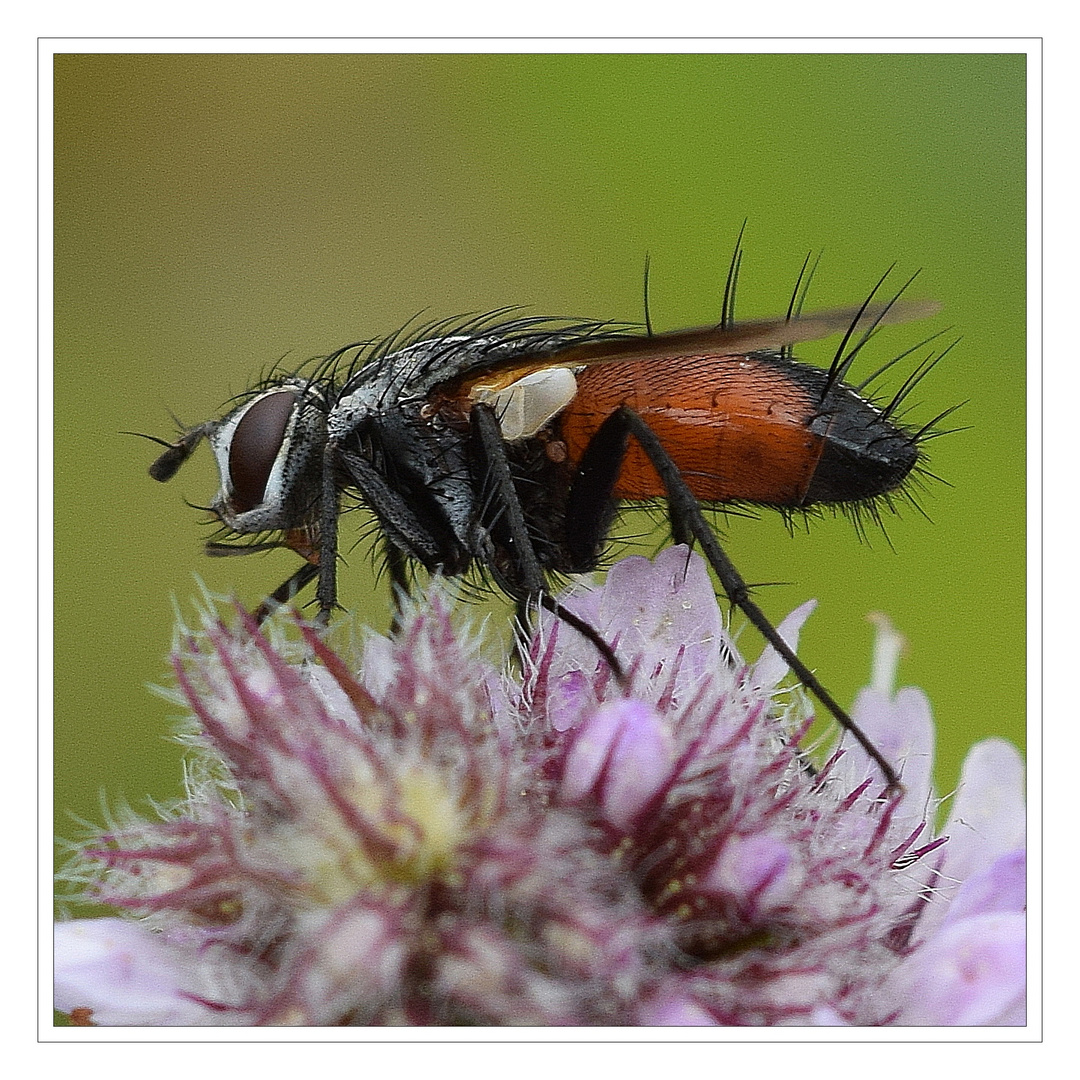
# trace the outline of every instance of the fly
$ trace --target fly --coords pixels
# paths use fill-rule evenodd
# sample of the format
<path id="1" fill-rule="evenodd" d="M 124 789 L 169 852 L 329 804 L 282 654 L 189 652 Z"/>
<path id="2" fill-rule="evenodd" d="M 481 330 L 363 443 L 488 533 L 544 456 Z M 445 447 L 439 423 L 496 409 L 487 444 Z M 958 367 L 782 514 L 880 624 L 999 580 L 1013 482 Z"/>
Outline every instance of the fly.
<path id="1" fill-rule="evenodd" d="M 309 374 L 277 376 L 254 388 L 225 416 L 182 431 L 150 467 L 154 479 L 168 481 L 205 437 L 213 448 L 221 485 L 210 510 L 228 534 L 248 541 L 207 544 L 210 555 L 244 554 L 273 547 L 292 548 L 305 562 L 259 607 L 259 620 L 315 580 L 320 622 L 337 606 L 338 532 L 343 498 L 359 498 L 377 519 L 396 596 L 407 590 L 411 564 L 452 577 L 478 569 L 521 607 L 536 601 L 589 639 L 618 675 L 622 671 L 607 641 L 552 596 L 549 576 L 596 570 L 620 505 L 666 500 L 673 539 L 700 547 L 734 606 L 741 610 L 805 685 L 878 764 L 890 787 L 899 784 L 895 771 L 767 620 L 706 519 L 702 506 L 757 505 L 791 513 L 823 506 L 849 507 L 858 515 L 889 508 L 923 458 L 922 445 L 945 414 L 917 431 L 900 423 L 896 412 L 913 386 L 944 354 L 927 356 L 888 404 L 874 403 L 845 381 L 853 360 L 879 326 L 933 315 L 933 302 L 874 299 L 885 278 L 861 306 L 801 315 L 805 283 L 784 317 L 735 323 L 733 312 L 739 253 L 735 252 L 719 325 L 666 333 L 614 324 L 508 316 L 509 311 L 430 326 L 409 340 L 346 345 Z M 843 334 L 832 365 L 826 370 L 793 359 L 793 345 Z"/>

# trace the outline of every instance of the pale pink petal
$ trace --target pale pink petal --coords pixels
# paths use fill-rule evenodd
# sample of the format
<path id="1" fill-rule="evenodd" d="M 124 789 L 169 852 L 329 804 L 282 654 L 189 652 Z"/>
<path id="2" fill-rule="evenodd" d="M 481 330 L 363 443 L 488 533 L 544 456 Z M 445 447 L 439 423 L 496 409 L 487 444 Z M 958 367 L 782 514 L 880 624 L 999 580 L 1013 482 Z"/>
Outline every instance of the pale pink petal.
<path id="1" fill-rule="evenodd" d="M 836 1011 L 832 1007 L 820 1006 L 813 1010 L 810 1020 L 810 1026 L 849 1026 L 847 1021 Z"/>
<path id="2" fill-rule="evenodd" d="M 985 870 L 975 874 L 962 883 L 949 906 L 943 926 L 977 915 L 998 911 L 1021 912 L 1026 909 L 1026 851 L 1020 850 L 1001 856 Z"/>
<path id="3" fill-rule="evenodd" d="M 787 664 L 773 646 L 767 644 L 757 662 L 753 665 L 750 680 L 751 686 L 769 692 L 790 672 Z M 780 623 L 777 629 L 782 639 L 797 654 L 800 631 L 817 606 L 817 600 L 809 600 L 793 611 Z"/>
<path id="4" fill-rule="evenodd" d="M 360 674 L 366 689 L 377 699 L 381 699 L 386 692 L 395 676 L 395 669 L 393 643 L 391 639 L 371 633 L 364 642 Z"/>
<path id="5" fill-rule="evenodd" d="M 864 688 L 858 693 L 851 716 L 863 732 L 900 774 L 905 789 L 902 804 L 905 815 L 913 819 L 923 820 L 932 813 L 931 791 L 935 732 L 930 703 L 919 688 L 906 687 L 891 695 L 874 688 Z M 880 776 L 880 769 L 849 734 L 842 738 L 844 753 L 834 773 L 851 789 L 867 778 Z"/>
<path id="6" fill-rule="evenodd" d="M 1025 842 L 1024 767 L 1022 757 L 1014 745 L 1003 739 L 991 738 L 975 744 L 965 758 L 955 803 L 945 832 L 949 834 L 942 873 L 946 878 L 964 881 L 972 874 L 988 866 L 1000 856 L 1023 847 Z"/>
<path id="7" fill-rule="evenodd" d="M 1026 928 L 1023 914 L 998 912 L 969 918 L 944 928 L 901 963 L 889 980 L 888 988 L 900 1010 L 895 1023 L 900 1026 L 993 1026 L 1005 1023 L 1004 1016 L 1015 1016 L 1026 994 Z"/>
<path id="8" fill-rule="evenodd" d="M 649 799 L 657 792 L 667 778 L 673 755 L 671 736 L 653 709 L 645 703 L 633 700 L 620 700 L 603 705 L 595 711 L 576 733 L 564 763 L 560 794 L 570 804 L 591 796 L 597 801 L 610 821 L 621 828 L 627 827 Z"/>
<path id="9" fill-rule="evenodd" d="M 549 677 L 545 707 L 549 722 L 554 731 L 562 733 L 570 730 L 586 708 L 595 701 L 591 682 L 583 671 L 576 669 L 567 669 Z M 567 631 L 567 636 L 571 635 L 574 631 Z"/>
<path id="10" fill-rule="evenodd" d="M 359 996 L 375 1002 L 392 993 L 401 974 L 406 957 L 402 933 L 391 912 L 359 905 L 356 910 L 347 911 L 331 922 L 317 937 L 317 947 L 310 956 L 296 991 L 303 999 L 309 1016 L 332 1016 L 346 1013 Z"/>
<path id="11" fill-rule="evenodd" d="M 732 679 L 734 668 L 741 663 L 724 630 L 722 617 L 704 559 L 684 546 L 667 547 L 653 560 L 633 555 L 613 565 L 602 588 L 571 590 L 561 595 L 559 601 L 596 629 L 606 640 L 617 641 L 617 655 L 637 665 L 643 688 L 665 686 L 672 670 L 677 670 L 677 685 L 686 697 L 706 679 Z M 596 649 L 578 634 L 559 632 L 556 649 L 561 654 L 555 669 L 579 668 L 591 672 L 597 665 Z M 549 633 L 555 617 L 545 614 L 543 621 Z"/>
<path id="12" fill-rule="evenodd" d="M 621 828 L 628 828 L 638 814 L 667 781 L 674 756 L 673 742 L 664 724 L 650 707 L 640 702 L 629 700 L 613 704 L 622 714 L 621 730 L 610 761 L 603 793 L 602 804 L 608 820 Z"/>
<path id="13" fill-rule="evenodd" d="M 741 905 L 760 911 L 785 903 L 792 898 L 802 881 L 801 863 L 791 844 L 779 835 L 759 834 L 747 836 L 732 836 L 725 842 L 712 867 L 703 880 L 703 888 L 730 898 Z"/>
<path id="14" fill-rule="evenodd" d="M 673 994 L 654 1000 L 643 1007 L 639 1014 L 639 1024 L 643 1026 L 717 1026 L 717 1021 L 708 1012 L 690 998 L 683 995 Z"/>
<path id="15" fill-rule="evenodd" d="M 101 918 L 58 923 L 54 928 L 54 1006 L 67 1014 L 76 1008 L 91 1008 L 93 1023 L 105 1026 L 192 1026 L 249 1023 L 250 1017 L 220 999 L 225 973 L 209 956 L 201 955 L 197 949 L 175 947 L 162 936 L 136 923 L 118 918 Z"/>

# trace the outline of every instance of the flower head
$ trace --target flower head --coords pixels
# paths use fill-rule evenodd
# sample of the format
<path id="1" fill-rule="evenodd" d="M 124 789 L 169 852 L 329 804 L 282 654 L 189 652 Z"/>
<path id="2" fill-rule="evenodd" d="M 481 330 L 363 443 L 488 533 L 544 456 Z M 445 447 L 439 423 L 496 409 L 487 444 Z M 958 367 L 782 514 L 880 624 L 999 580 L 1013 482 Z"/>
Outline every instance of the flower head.
<path id="1" fill-rule="evenodd" d="M 745 1024 L 1016 1023 L 1023 1007 L 1023 869 L 1016 769 L 991 797 L 982 758 L 1010 751 L 979 749 L 956 809 L 979 823 L 978 838 L 955 845 L 933 835 L 926 737 L 899 735 L 906 794 L 887 798 L 871 764 L 843 748 L 816 770 L 797 746 L 808 722 L 791 696 L 775 688 L 784 670 L 772 654 L 746 666 L 726 634 L 702 560 L 677 546 L 650 561 L 630 558 L 614 567 L 604 588 L 561 600 L 611 642 L 632 678 L 624 694 L 594 646 L 565 623 L 545 618 L 530 645 L 525 677 L 504 676 L 485 663 L 476 642 L 458 631 L 440 592 L 416 606 L 395 639 L 371 638 L 358 662 L 348 662 L 303 623 L 291 641 L 281 626 L 267 639 L 244 618 L 230 628 L 216 619 L 183 638 L 173 659 L 179 687 L 198 724 L 197 750 L 186 799 L 159 821 L 132 820 L 86 846 L 80 858 L 92 897 L 128 913 L 127 917 L 59 923 L 56 932 L 58 1008 L 87 1009 L 104 1024 Z M 925 730 L 929 710 L 883 683 L 858 705 L 860 725 Z M 793 646 L 807 607 L 781 627 Z"/>

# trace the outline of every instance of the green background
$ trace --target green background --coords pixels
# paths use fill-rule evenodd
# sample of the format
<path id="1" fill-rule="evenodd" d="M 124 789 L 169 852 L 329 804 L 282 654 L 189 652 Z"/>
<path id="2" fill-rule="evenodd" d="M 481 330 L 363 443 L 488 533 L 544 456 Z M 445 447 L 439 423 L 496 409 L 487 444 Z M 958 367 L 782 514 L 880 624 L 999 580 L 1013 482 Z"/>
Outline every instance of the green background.
<path id="1" fill-rule="evenodd" d="M 640 321 L 643 259 L 650 253 L 652 323 L 664 330 L 716 320 L 730 251 L 743 218 L 749 218 L 739 295 L 741 316 L 781 314 L 806 251 L 825 250 L 808 308 L 857 303 L 894 260 L 903 276 L 923 268 L 912 295 L 938 298 L 945 310 L 930 323 L 890 329 L 876 341 L 855 376 L 950 323 L 964 339 L 916 393 L 918 423 L 964 399 L 957 423 L 970 429 L 930 443 L 932 470 L 949 484 L 932 484 L 922 502 L 932 522 L 910 510 L 866 544 L 846 520 L 824 520 L 791 537 L 777 515 L 728 522 L 727 548 L 749 582 L 785 582 L 757 594 L 775 620 L 809 596 L 821 600 L 799 650 L 844 703 L 868 677 L 872 611 L 886 611 L 911 643 L 900 678 L 928 690 L 940 729 L 939 789 L 952 788 L 966 746 L 992 732 L 1023 742 L 1025 691 L 1025 186 L 1025 56 L 1013 55 L 66 55 L 55 58 L 55 712 L 58 833 L 76 835 L 70 814 L 100 822 L 103 804 L 180 794 L 180 750 L 167 739 L 172 708 L 145 689 L 166 680 L 174 595 L 189 614 L 196 571 L 214 591 L 235 591 L 251 606 L 297 566 L 289 552 L 221 561 L 202 557 L 200 515 L 183 502 L 208 503 L 217 483 L 206 447 L 167 487 L 145 475 L 156 448 L 121 431 L 172 436 L 170 410 L 188 424 L 219 415 L 224 401 L 279 357 L 298 363 L 348 341 L 391 333 L 421 309 L 434 318 L 522 303 L 535 313 Z M 379 628 L 388 621 L 386 594 L 373 591 L 364 552 L 355 550 L 342 586 L 344 601 Z M 836 342 L 800 347 L 799 356 L 826 365 Z"/>

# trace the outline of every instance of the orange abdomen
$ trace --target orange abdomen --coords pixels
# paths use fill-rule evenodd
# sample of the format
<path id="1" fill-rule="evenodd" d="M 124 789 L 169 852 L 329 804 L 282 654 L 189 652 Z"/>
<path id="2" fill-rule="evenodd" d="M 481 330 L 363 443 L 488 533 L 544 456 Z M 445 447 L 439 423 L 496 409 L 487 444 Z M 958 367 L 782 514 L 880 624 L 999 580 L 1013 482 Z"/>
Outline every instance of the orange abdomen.
<path id="1" fill-rule="evenodd" d="M 810 432 L 808 425 L 816 410 L 817 400 L 779 364 L 746 356 L 677 356 L 661 361 L 653 360 L 587 367 L 578 377 L 578 393 L 562 414 L 560 428 L 572 463 L 579 461 L 590 439 L 607 417 L 624 404 L 638 412 L 654 431 L 679 468 L 695 496 L 703 501 L 749 501 L 785 507 L 801 504 L 824 448 L 824 439 Z M 632 438 L 613 494 L 628 499 L 663 497 L 667 492 L 637 441 Z"/>

